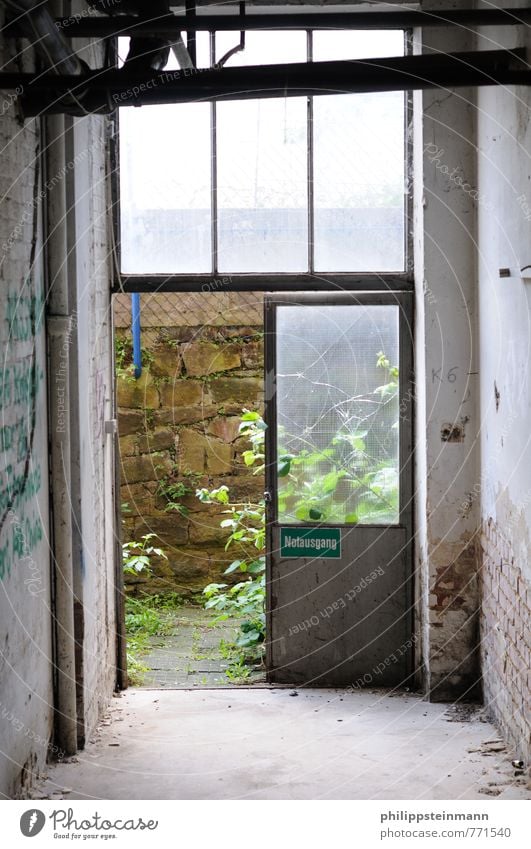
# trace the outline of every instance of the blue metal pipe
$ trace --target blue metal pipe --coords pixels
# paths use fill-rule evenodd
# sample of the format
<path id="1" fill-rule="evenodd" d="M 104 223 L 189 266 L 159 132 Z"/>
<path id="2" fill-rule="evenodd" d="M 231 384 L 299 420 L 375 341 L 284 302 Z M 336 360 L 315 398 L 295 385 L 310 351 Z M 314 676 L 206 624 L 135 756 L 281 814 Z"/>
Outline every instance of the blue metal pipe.
<path id="1" fill-rule="evenodd" d="M 141 335 L 140 314 L 140 293 L 132 293 L 131 298 L 132 322 L 133 353 L 134 373 L 135 378 L 139 379 L 142 373 Z"/>

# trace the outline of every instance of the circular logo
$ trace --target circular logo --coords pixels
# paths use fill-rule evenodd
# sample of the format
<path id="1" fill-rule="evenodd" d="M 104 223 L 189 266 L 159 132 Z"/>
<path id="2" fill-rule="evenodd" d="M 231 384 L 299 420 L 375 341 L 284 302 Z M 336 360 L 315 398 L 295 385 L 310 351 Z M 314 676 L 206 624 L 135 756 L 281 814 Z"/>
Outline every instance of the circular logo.
<path id="1" fill-rule="evenodd" d="M 33 837 L 40 833 L 44 826 L 46 819 L 45 815 L 42 811 L 35 809 L 27 810 L 21 817 L 20 822 L 20 828 L 23 835 L 27 837 Z"/>

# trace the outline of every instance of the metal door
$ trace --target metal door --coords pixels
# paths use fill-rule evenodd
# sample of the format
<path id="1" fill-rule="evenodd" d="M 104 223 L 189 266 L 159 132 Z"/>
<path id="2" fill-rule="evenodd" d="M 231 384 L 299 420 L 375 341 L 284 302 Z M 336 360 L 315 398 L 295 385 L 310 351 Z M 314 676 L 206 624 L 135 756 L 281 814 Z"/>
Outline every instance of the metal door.
<path id="1" fill-rule="evenodd" d="M 267 651 L 268 678 L 271 682 L 327 686 L 400 686 L 410 677 L 412 668 L 412 484 L 412 345 L 410 296 L 404 293 L 268 294 L 265 305 L 266 357 Z"/>

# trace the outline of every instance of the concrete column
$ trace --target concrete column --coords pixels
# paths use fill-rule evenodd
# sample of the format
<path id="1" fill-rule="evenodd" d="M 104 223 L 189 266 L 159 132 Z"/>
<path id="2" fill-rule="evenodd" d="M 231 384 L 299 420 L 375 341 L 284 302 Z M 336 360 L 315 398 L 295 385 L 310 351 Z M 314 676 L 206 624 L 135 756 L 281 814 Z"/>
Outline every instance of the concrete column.
<path id="1" fill-rule="evenodd" d="M 476 537 L 478 514 L 477 400 L 478 396 L 476 274 L 476 228 L 477 204 L 475 125 L 475 91 L 461 88 L 455 91 L 415 92 L 415 205 L 417 432 L 416 478 L 418 609 L 423 640 L 422 657 L 426 687 L 433 701 L 474 696 L 478 690 L 478 601 L 476 555 Z M 415 35 L 416 49 L 425 52 L 454 52 L 474 49 L 474 35 L 454 28 L 426 30 Z M 438 0 L 422 8 L 442 8 Z M 450 9 L 461 4 L 442 3 Z"/>

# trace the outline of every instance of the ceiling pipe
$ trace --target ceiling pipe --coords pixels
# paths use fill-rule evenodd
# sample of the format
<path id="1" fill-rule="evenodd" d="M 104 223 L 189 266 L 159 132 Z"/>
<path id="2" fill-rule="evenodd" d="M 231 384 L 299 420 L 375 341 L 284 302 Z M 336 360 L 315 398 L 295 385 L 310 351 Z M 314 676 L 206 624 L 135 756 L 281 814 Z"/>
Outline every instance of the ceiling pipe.
<path id="1" fill-rule="evenodd" d="M 83 87 L 83 108 L 91 112 L 103 108 L 101 104 L 109 104 L 110 108 L 217 100 L 241 100 L 245 99 L 389 91 L 469 86 L 531 84 L 531 77 L 525 48 L 509 50 L 411 56 L 375 59 L 227 68 L 220 70 L 165 71 L 146 77 L 115 70 L 93 72 L 80 78 L 13 74 L 0 74 L 0 88 L 24 88 L 20 102 L 25 116 L 66 111 L 61 99 L 68 93 L 75 97 L 76 87 Z"/>
<path id="2" fill-rule="evenodd" d="M 17 14 L 17 18 L 12 22 L 34 45 L 46 66 L 58 74 L 74 75 L 83 73 L 87 68 L 86 64 L 77 57 L 58 28 L 48 8 L 48 3 L 41 0 L 1 0 L 4 6 Z M 8 24 L 5 34 L 9 32 Z"/>
<path id="3" fill-rule="evenodd" d="M 503 9 L 463 9 L 376 11 L 342 12 L 323 12 L 318 10 L 300 13 L 277 13 L 210 15 L 198 13 L 194 15 L 168 14 L 141 21 L 133 16 L 66 18 L 57 20 L 57 26 L 72 37 L 93 37 L 104 38 L 112 36 L 147 35 L 165 37 L 170 37 L 181 31 L 228 31 L 326 29 L 354 29 L 358 30 L 403 29 L 417 27 L 440 27 L 517 26 L 531 22 L 531 8 L 507 8 Z"/>

